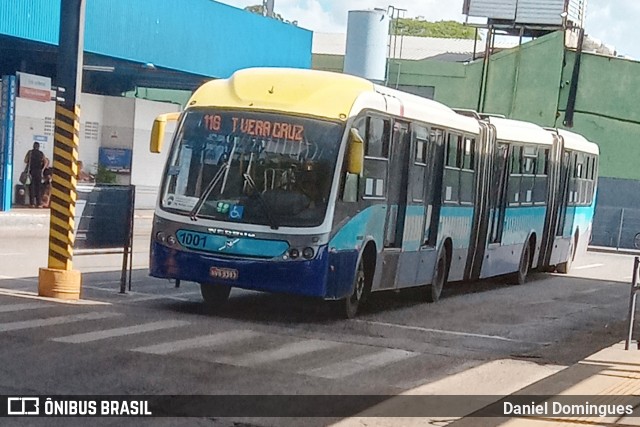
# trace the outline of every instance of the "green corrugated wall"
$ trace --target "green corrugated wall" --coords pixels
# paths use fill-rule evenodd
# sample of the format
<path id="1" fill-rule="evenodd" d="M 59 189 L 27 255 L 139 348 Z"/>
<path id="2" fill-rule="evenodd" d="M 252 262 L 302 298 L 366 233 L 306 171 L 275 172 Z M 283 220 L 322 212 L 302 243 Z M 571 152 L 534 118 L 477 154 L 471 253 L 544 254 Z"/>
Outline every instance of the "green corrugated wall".
<path id="1" fill-rule="evenodd" d="M 600 176 L 640 180 L 640 62 L 583 53 L 575 106 L 574 127 L 570 129 L 599 144 L 601 151 Z M 492 54 L 488 70 L 484 108 L 485 112 L 503 114 L 511 118 L 530 121 L 543 126 L 562 127 L 576 54 L 564 48 L 564 33 L 556 32 L 515 48 Z M 480 96 L 480 85 L 482 73 L 482 60 L 467 64 L 425 60 L 418 61 L 394 60 L 390 63 L 389 86 L 403 85 L 434 86 L 436 100 L 452 107 L 477 109 Z M 329 55 L 314 55 L 312 68 L 341 72 L 343 56 Z"/>

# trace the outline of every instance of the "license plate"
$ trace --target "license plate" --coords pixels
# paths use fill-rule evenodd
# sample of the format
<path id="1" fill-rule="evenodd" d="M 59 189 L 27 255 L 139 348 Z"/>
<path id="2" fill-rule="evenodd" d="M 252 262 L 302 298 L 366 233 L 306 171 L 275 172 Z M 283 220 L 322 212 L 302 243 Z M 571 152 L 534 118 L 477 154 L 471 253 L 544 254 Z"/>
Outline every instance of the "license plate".
<path id="1" fill-rule="evenodd" d="M 229 280 L 238 280 L 238 271 L 235 269 L 222 268 L 214 267 L 210 267 L 210 277 L 215 278 Z"/>

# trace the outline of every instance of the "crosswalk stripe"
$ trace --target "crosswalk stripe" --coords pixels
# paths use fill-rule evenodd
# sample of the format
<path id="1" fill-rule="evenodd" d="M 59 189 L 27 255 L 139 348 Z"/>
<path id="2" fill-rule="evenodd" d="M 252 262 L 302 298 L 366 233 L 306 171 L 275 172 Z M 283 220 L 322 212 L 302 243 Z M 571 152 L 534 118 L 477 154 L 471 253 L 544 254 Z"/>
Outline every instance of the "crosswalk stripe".
<path id="1" fill-rule="evenodd" d="M 70 343 L 83 343 L 96 341 L 110 338 L 149 332 L 183 326 L 190 324 L 186 321 L 169 320 L 165 321 L 160 321 L 126 327 L 95 331 L 54 338 L 51 341 Z"/>
<path id="2" fill-rule="evenodd" d="M 23 303 L 21 304 L 12 304 L 4 306 L 0 306 L 0 313 L 5 313 L 28 310 L 51 307 L 51 305 L 44 304 L 40 303 Z"/>
<path id="3" fill-rule="evenodd" d="M 218 359 L 219 362 L 231 364 L 237 366 L 253 366 L 292 358 L 298 356 L 322 350 L 334 348 L 343 345 L 342 343 L 330 341 L 314 340 L 305 340 L 284 345 L 278 348 L 269 350 L 259 351 L 236 357 L 226 357 Z"/>
<path id="4" fill-rule="evenodd" d="M 32 328 L 50 326 L 71 323 L 86 320 L 98 320 L 121 315 L 120 313 L 108 312 L 91 312 L 89 313 L 79 314 L 46 318 L 12 322 L 4 323 L 0 323 L 0 332 L 4 332 L 20 330 Z"/>
<path id="5" fill-rule="evenodd" d="M 313 376 L 331 379 L 335 379 L 345 377 L 366 370 L 380 367 L 402 360 L 417 356 L 417 353 L 402 350 L 392 349 L 386 349 L 379 352 L 366 355 L 345 361 L 333 363 L 322 367 L 301 371 L 300 373 Z"/>
<path id="6" fill-rule="evenodd" d="M 133 351 L 151 354 L 163 355 L 189 349 L 208 347 L 230 344 L 236 342 L 245 340 L 260 335 L 258 332 L 247 330 L 233 330 L 225 332 L 209 335 L 202 336 L 181 340 L 163 343 L 155 345 L 140 347 L 132 349 Z"/>

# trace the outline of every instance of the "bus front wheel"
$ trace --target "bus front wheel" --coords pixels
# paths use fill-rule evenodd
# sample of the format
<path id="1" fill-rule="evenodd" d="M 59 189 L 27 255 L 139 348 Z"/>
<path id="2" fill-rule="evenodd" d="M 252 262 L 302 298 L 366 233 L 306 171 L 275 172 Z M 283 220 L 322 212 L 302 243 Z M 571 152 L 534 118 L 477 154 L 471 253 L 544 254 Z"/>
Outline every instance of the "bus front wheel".
<path id="1" fill-rule="evenodd" d="M 201 283 L 200 286 L 201 293 L 207 308 L 213 310 L 219 309 L 221 307 L 225 304 L 229 297 L 231 289 L 231 286 L 225 285 L 216 285 Z"/>
<path id="2" fill-rule="evenodd" d="M 361 304 L 363 303 L 367 293 L 367 279 L 362 258 L 359 262 L 354 279 L 353 293 L 344 300 L 344 314 L 346 318 L 351 319 L 355 317 Z"/>

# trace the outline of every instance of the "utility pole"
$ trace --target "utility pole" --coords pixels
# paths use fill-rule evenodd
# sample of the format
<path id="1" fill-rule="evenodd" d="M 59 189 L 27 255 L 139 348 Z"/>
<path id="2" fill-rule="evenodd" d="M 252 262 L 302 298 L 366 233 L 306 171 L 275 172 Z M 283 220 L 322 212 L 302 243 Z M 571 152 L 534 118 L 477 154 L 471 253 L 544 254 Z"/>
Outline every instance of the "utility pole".
<path id="1" fill-rule="evenodd" d="M 53 177 L 50 204 L 51 213 L 50 222 L 48 268 L 39 268 L 38 295 L 64 299 L 79 299 L 81 284 L 81 273 L 72 269 L 72 263 L 75 234 L 75 211 L 78 168 L 79 119 L 80 113 L 79 101 L 82 85 L 83 50 L 85 16 L 85 0 L 61 0 L 60 23 L 57 64 L 57 86 L 59 90 L 55 116 L 55 130 L 53 164 Z"/>

